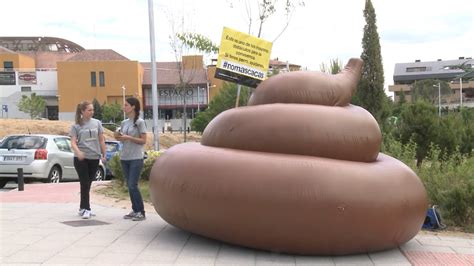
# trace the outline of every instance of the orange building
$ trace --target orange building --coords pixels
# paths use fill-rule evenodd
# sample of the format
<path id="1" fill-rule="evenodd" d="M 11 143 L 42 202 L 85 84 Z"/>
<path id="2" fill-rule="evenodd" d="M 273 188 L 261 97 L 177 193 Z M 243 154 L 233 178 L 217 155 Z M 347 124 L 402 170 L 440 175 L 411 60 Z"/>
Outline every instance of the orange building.
<path id="1" fill-rule="evenodd" d="M 64 61 L 57 62 L 58 98 L 59 111 L 61 119 L 73 120 L 77 105 L 80 101 L 96 99 L 100 103 L 117 103 L 122 104 L 125 97 L 132 96 L 142 99 L 142 85 L 143 69 L 141 65 L 138 61 L 132 61 L 112 50 L 85 50 Z"/>

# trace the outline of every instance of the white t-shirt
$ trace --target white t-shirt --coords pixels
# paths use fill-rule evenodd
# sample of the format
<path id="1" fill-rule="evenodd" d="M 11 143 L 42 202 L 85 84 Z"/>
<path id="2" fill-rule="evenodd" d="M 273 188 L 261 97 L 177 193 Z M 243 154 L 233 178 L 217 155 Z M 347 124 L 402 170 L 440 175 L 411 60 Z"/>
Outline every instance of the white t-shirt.
<path id="1" fill-rule="evenodd" d="M 100 159 L 101 155 L 101 150 L 99 138 L 99 134 L 103 134 L 104 130 L 100 121 L 96 119 L 92 118 L 88 121 L 85 121 L 83 125 L 75 124 L 71 126 L 70 132 L 70 136 L 75 136 L 77 139 L 77 145 L 79 150 L 83 152 L 86 159 Z M 77 154 L 74 155 L 77 157 Z"/>
<path id="2" fill-rule="evenodd" d="M 144 119 L 138 118 L 135 124 L 132 119 L 127 119 L 121 122 L 121 133 L 124 135 L 128 135 L 136 138 L 140 138 L 140 135 L 146 133 L 146 125 Z M 121 160 L 129 160 L 144 159 L 144 145 L 135 143 L 131 141 L 125 140 L 127 141 L 122 141 L 123 145 L 121 153 Z"/>

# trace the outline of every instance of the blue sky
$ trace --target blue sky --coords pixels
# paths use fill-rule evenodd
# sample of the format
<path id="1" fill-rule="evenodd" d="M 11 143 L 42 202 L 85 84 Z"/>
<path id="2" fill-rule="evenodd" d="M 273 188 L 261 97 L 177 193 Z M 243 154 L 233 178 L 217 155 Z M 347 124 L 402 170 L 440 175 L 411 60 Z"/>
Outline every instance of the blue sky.
<path id="1" fill-rule="evenodd" d="M 84 0 L 80 1 L 42 0 L 17 0 L 13 1 L 2 1 L 2 21 L 9 22 L 0 27 L 0 36 L 49 36 L 63 38 L 77 43 L 87 49 L 112 49 L 131 60 L 150 61 L 148 6 L 148 0 Z M 393 71 L 395 63 L 413 62 L 417 59 L 424 61 L 434 61 L 438 59 L 451 60 L 462 56 L 471 58 L 474 54 L 474 0 L 399 0 L 395 1 L 381 0 L 372 0 L 377 16 L 377 25 L 380 38 L 385 77 L 385 87 L 393 83 Z M 361 44 L 365 22 L 363 16 L 365 0 L 306 0 L 306 5 L 296 10 L 287 29 L 273 44 L 271 57 L 301 65 L 311 70 L 319 70 L 320 64 L 336 58 L 345 64 L 350 57 L 359 57 L 362 51 Z M 221 0 L 154 0 L 154 10 L 156 50 L 156 61 L 175 61 L 174 54 L 168 41 L 174 27 L 176 31 L 188 31 L 200 33 L 219 44 L 223 27 L 228 27 L 247 33 L 249 23 L 241 1 Z M 262 38 L 272 42 L 284 25 L 284 14 L 277 14 L 264 24 Z M 255 26 L 251 33 L 257 35 Z M 229 8 L 232 1 L 234 8 Z"/>

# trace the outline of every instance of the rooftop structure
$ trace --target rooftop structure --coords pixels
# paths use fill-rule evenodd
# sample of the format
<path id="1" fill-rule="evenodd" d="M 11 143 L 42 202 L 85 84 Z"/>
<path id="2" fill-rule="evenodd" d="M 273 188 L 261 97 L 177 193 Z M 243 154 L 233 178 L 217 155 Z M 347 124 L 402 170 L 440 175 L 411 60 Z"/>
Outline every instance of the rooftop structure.
<path id="1" fill-rule="evenodd" d="M 38 52 L 42 51 L 53 52 L 58 52 L 77 53 L 85 50 L 83 47 L 71 41 L 59 38 L 53 37 L 31 36 L 33 37 L 0 37 L 0 46 L 4 47 L 10 50 L 17 52 Z"/>

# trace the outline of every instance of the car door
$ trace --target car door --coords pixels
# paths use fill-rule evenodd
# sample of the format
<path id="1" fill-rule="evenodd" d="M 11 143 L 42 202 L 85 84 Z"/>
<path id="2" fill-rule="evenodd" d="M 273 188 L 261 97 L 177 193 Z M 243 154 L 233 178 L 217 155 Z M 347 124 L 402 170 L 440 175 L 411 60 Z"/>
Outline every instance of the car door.
<path id="1" fill-rule="evenodd" d="M 54 139 L 54 141 L 59 150 L 58 159 L 63 171 L 63 178 L 72 179 L 78 179 L 78 177 L 74 167 L 73 159 L 74 155 L 71 146 L 70 142 L 70 138 L 66 137 L 58 137 Z"/>

